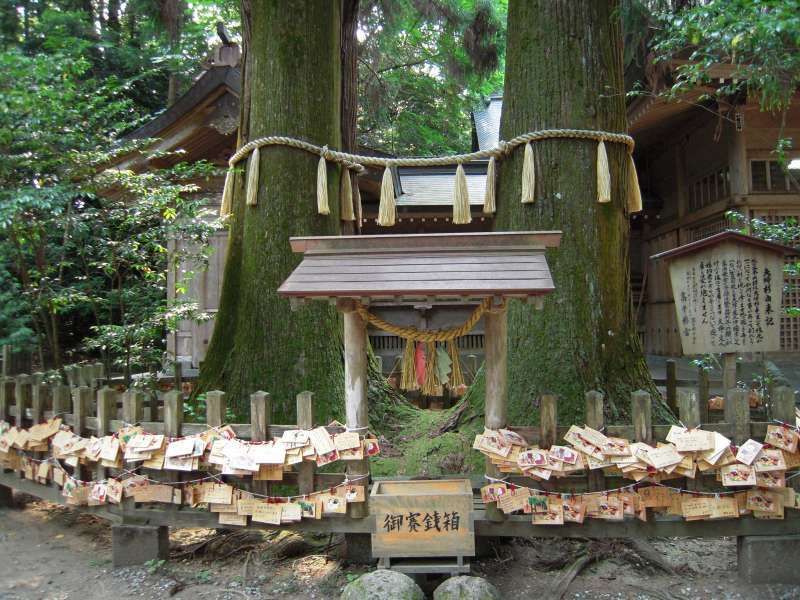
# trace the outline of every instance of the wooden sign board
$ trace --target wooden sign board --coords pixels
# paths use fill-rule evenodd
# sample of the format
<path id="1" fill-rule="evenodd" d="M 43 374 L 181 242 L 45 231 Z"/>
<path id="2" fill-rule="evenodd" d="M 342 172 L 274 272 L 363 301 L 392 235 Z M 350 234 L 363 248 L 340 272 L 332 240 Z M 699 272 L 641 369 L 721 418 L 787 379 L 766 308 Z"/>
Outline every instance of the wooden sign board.
<path id="1" fill-rule="evenodd" d="M 656 256 L 669 259 L 669 271 L 683 351 L 685 355 L 712 353 L 726 353 L 776 351 L 780 349 L 780 323 L 782 311 L 783 279 L 783 247 L 729 232 L 714 236 Z"/>
<path id="2" fill-rule="evenodd" d="M 472 509 L 473 498 L 470 480 L 453 480 L 407 481 L 383 481 L 375 483 L 370 498 L 370 512 L 375 520 L 375 531 L 372 535 L 372 553 L 374 558 L 466 556 L 475 556 L 475 540 Z"/>

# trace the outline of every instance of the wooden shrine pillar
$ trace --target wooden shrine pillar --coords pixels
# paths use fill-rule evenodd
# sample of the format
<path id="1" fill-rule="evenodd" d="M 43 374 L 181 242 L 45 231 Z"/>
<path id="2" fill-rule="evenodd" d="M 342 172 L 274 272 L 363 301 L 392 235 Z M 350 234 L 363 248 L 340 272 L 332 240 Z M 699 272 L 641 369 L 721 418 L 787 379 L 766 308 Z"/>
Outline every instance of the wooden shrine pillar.
<path id="1" fill-rule="evenodd" d="M 507 343 L 508 339 L 507 330 L 507 309 L 493 311 L 487 311 L 484 316 L 485 386 L 485 427 L 494 430 L 506 427 L 507 423 Z M 488 519 L 494 521 L 504 520 L 505 516 L 497 507 L 495 503 L 486 503 L 486 514 Z M 487 456 L 485 470 L 487 477 L 502 478 L 503 475 Z"/>
<path id="2" fill-rule="evenodd" d="M 345 386 L 346 424 L 348 431 L 354 431 L 361 435 L 367 433 L 368 423 L 367 401 L 368 387 L 368 346 L 367 327 L 365 322 L 355 309 L 354 302 L 350 300 L 342 300 L 336 305 L 343 314 L 344 324 Z M 354 480 L 354 485 L 362 485 L 368 488 L 369 480 L 369 471 L 368 458 L 361 461 L 347 461 L 347 477 Z M 369 516 L 367 502 L 348 505 L 348 511 L 351 517 L 361 518 Z"/>

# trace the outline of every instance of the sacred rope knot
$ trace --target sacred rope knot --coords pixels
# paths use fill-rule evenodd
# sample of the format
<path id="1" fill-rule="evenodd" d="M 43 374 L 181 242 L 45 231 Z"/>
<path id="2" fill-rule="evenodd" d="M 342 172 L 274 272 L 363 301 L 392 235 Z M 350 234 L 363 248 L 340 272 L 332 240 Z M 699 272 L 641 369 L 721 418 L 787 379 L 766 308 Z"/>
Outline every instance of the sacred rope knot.
<path id="1" fill-rule="evenodd" d="M 328 161 L 332 160 L 333 156 L 333 154 L 329 149 L 327 145 L 324 145 L 321 149 L 320 153 L 323 158 L 327 161 Z"/>
<path id="2" fill-rule="evenodd" d="M 512 149 L 512 145 L 503 140 L 499 140 L 497 144 L 497 148 L 501 153 L 503 155 L 508 155 Z"/>

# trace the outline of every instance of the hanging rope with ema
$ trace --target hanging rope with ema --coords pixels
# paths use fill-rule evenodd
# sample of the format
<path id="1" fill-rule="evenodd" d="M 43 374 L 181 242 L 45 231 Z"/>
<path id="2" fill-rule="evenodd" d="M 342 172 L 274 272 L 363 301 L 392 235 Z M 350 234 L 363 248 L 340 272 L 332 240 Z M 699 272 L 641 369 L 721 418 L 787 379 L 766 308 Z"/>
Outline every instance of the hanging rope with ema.
<path id="1" fill-rule="evenodd" d="M 517 147 L 524 146 L 521 194 L 520 202 L 533 204 L 536 178 L 535 170 L 534 143 L 554 139 L 596 140 L 597 202 L 606 203 L 611 202 L 611 179 L 605 143 L 623 144 L 627 150 L 626 206 L 630 213 L 642 210 L 641 194 L 633 158 L 634 140 L 629 135 L 602 131 L 570 129 L 549 129 L 526 133 L 507 141 L 500 141 L 495 148 L 451 156 L 415 158 L 390 158 L 352 154 L 331 150 L 326 146 L 321 147 L 293 137 L 279 136 L 264 137 L 248 142 L 229 159 L 229 168 L 226 176 L 220 213 L 223 218 L 231 213 L 236 166 L 247 158 L 245 205 L 256 206 L 259 175 L 260 148 L 267 146 L 283 146 L 295 148 L 319 156 L 317 175 L 317 209 L 319 214 L 330 215 L 327 182 L 327 162 L 340 164 L 348 175 L 351 170 L 357 175 L 365 172 L 367 167 L 384 167 L 377 224 L 383 226 L 393 226 L 396 218 L 395 192 L 393 169 L 397 167 L 421 167 L 457 165 L 453 198 L 453 224 L 469 224 L 471 217 L 466 176 L 463 165 L 472 161 L 488 159 L 487 176 L 483 206 L 484 214 L 495 213 L 495 184 L 496 162 L 510 156 Z M 358 195 L 358 186 L 352 187 L 351 178 L 343 175 L 341 194 L 341 220 L 354 221 L 353 192 Z"/>

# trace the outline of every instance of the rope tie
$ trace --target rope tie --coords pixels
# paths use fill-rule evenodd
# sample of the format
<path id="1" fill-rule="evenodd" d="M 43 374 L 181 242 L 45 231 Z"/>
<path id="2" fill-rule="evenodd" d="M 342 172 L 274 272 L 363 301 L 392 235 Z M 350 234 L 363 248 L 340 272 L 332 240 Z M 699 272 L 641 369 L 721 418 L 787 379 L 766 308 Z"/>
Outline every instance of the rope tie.
<path id="1" fill-rule="evenodd" d="M 393 226 L 396 220 L 396 205 L 392 167 L 423 167 L 457 165 L 453 202 L 453 223 L 466 224 L 472 221 L 463 163 L 488 159 L 487 186 L 483 208 L 485 215 L 495 212 L 495 162 L 509 155 L 519 146 L 525 146 L 523 165 L 521 202 L 526 204 L 535 202 L 535 165 L 533 143 L 550 139 L 575 139 L 596 141 L 598 145 L 596 165 L 597 171 L 597 202 L 611 202 L 611 182 L 605 143 L 623 144 L 628 150 L 626 187 L 627 191 L 626 205 L 629 213 L 642 210 L 641 194 L 633 160 L 634 139 L 627 134 L 593 130 L 565 129 L 548 129 L 524 133 L 509 140 L 499 140 L 494 148 L 451 156 L 407 158 L 391 158 L 354 154 L 332 150 L 326 145 L 321 147 L 299 139 L 285 136 L 269 136 L 250 141 L 234 153 L 229 160 L 229 168 L 226 178 L 220 215 L 224 217 L 231 213 L 232 205 L 234 167 L 251 154 L 258 156 L 259 149 L 266 146 L 280 145 L 305 151 L 320 156 L 317 174 L 317 207 L 319 214 L 330 215 L 327 190 L 327 162 L 334 162 L 358 174 L 364 173 L 367 167 L 384 167 L 377 223 L 382 226 Z M 257 201 L 258 160 L 251 159 L 248 166 L 246 205 L 255 205 Z M 352 205 L 349 209 L 343 204 L 341 215 L 344 220 L 351 220 Z"/>

